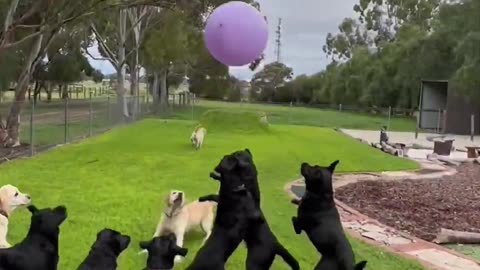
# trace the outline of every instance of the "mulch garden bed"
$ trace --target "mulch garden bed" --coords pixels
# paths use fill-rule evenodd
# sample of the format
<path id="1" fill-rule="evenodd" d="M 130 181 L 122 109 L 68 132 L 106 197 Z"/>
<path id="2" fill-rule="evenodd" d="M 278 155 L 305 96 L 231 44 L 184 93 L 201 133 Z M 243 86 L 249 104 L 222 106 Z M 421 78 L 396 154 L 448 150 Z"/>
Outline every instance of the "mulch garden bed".
<path id="1" fill-rule="evenodd" d="M 439 179 L 429 180 L 377 181 L 365 181 L 347 185 L 336 190 L 336 198 L 364 214 L 398 230 L 403 231 L 425 240 L 430 241 L 434 239 L 441 228 L 480 233 L 480 164 L 467 164 L 459 167 L 457 174 Z"/>

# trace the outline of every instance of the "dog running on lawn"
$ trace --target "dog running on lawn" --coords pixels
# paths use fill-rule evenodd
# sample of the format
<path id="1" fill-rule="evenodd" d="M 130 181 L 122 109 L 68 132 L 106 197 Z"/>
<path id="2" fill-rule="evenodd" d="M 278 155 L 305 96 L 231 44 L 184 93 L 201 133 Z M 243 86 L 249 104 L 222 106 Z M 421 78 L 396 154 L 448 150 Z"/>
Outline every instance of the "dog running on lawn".
<path id="1" fill-rule="evenodd" d="M 59 240 L 60 226 L 67 217 L 67 212 L 65 206 L 60 206 L 53 208 L 37 209 L 33 204 L 26 208 L 32 213 L 30 227 L 26 237 L 19 243 L 9 248 L 4 249 L 0 249 L 0 270 L 56 270 L 59 258 L 58 251 L 58 244 Z"/>
<path id="2" fill-rule="evenodd" d="M 108 229 L 104 229 L 98 232 L 96 240 L 92 246 L 88 255 L 85 259 L 81 264 L 77 270 L 113 270 L 117 269 L 117 259 L 120 254 L 127 248 L 130 242 L 130 237 L 126 235 L 123 235 L 118 232 L 114 230 Z"/>
<path id="3" fill-rule="evenodd" d="M 252 195 L 242 184 L 241 178 L 237 175 L 229 175 L 228 180 L 221 180 L 218 195 L 212 195 L 201 197 L 198 201 L 218 201 L 217 211 L 211 236 L 207 240 L 197 253 L 192 263 L 186 270 L 224 270 L 227 260 L 239 245 L 244 238 L 249 223 L 254 222 L 262 222 L 261 212 L 256 209 L 254 200 Z"/>
<path id="4" fill-rule="evenodd" d="M 278 240 L 272 232 L 261 211 L 259 210 L 262 216 L 263 222 L 251 222 L 248 226 L 247 232 L 244 239 L 246 243 L 248 251 L 246 265 L 246 270 L 269 270 L 277 254 L 294 270 L 300 269 L 298 262 Z M 260 210 L 260 194 L 257 177 L 257 172 L 252 155 L 248 148 L 243 151 L 238 151 L 224 157 L 219 165 L 215 169 L 216 174 L 212 172 L 211 177 L 222 182 L 230 181 L 233 175 L 236 177 L 240 176 L 241 182 L 246 186 L 250 193 L 256 194 L 255 206 Z M 210 199 L 215 199 L 215 195 L 211 195 Z"/>
<path id="5" fill-rule="evenodd" d="M 332 183 L 332 177 L 335 169 L 339 161 L 337 160 L 327 167 L 315 166 L 311 166 L 305 162 L 301 166 L 301 173 L 305 180 L 306 186 L 306 190 L 304 196 L 299 200 L 292 200 L 292 203 L 299 205 L 298 210 L 297 217 L 292 217 L 293 226 L 296 233 L 300 234 L 302 230 L 305 231 L 310 240 L 317 250 L 321 255 L 321 259 L 314 269 L 317 270 L 360 270 L 365 269 L 367 262 L 363 261 L 355 265 L 354 253 L 350 244 L 344 233 L 340 219 L 339 213 L 335 205 L 333 188 Z"/>
<path id="6" fill-rule="evenodd" d="M 197 126 L 195 130 L 193 131 L 191 135 L 190 140 L 192 144 L 195 148 L 197 150 L 201 148 L 207 132 L 206 129 L 200 126 Z"/>

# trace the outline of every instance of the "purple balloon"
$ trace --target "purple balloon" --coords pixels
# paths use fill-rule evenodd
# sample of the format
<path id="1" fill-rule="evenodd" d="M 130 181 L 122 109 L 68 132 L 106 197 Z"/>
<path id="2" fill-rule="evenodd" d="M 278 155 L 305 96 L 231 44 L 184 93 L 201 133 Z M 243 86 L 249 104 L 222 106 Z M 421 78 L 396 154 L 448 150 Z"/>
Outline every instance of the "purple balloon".
<path id="1" fill-rule="evenodd" d="M 231 66 L 241 66 L 249 64 L 258 58 L 263 52 L 267 46 L 268 34 L 268 28 L 266 20 L 257 9 L 250 5 L 239 1 L 233 1 L 223 4 L 215 9 L 211 15 L 207 19 L 204 36 L 205 42 L 207 48 L 214 58 L 226 65 Z"/>

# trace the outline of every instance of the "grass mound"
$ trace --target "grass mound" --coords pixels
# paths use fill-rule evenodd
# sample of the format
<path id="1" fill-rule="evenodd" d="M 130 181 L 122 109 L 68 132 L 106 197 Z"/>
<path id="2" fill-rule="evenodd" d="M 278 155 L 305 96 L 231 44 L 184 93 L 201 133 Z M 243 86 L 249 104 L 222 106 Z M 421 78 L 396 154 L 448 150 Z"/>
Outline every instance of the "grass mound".
<path id="1" fill-rule="evenodd" d="M 242 111 L 220 110 L 208 110 L 201 116 L 200 123 L 203 126 L 209 131 L 217 132 L 222 131 L 252 133 L 261 133 L 269 131 L 268 123 L 262 120 L 263 115 L 265 114 L 261 113 L 252 111 Z"/>

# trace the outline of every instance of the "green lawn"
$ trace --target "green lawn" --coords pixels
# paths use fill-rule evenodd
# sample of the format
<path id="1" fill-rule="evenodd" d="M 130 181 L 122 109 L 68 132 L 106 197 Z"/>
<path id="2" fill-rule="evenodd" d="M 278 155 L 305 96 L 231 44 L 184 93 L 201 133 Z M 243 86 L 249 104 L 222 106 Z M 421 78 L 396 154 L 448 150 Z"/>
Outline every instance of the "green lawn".
<path id="1" fill-rule="evenodd" d="M 290 220 L 297 210 L 289 201 L 283 189 L 285 183 L 298 177 L 300 163 L 304 161 L 321 164 L 326 164 L 336 159 L 341 159 L 338 171 L 369 171 L 411 169 L 417 167 L 413 162 L 387 155 L 329 129 L 300 126 L 272 126 L 269 132 L 251 134 L 225 131 L 208 133 L 203 150 L 197 152 L 192 149 L 188 139 L 195 123 L 184 121 L 167 121 L 151 119 L 139 122 L 127 127 L 122 127 L 95 138 L 40 154 L 30 160 L 17 160 L 1 166 L 0 185 L 9 183 L 19 187 L 21 191 L 30 193 L 37 207 L 67 205 L 69 216 L 61 229 L 59 270 L 74 270 L 87 254 L 97 232 L 107 226 L 130 235 L 133 240 L 128 250 L 121 256 L 119 269 L 127 270 L 140 269 L 145 265 L 145 255 L 137 255 L 139 240 L 148 240 L 152 235 L 164 205 L 164 196 L 172 189 L 184 190 L 190 199 L 218 190 L 218 183 L 209 179 L 208 174 L 224 154 L 247 147 L 252 150 L 259 172 L 259 180 L 262 192 L 262 207 L 274 232 L 300 262 L 303 269 L 312 269 L 319 257 L 305 235 L 295 235 Z M 358 259 L 367 260 L 369 269 L 397 270 L 419 270 L 424 269 L 416 264 L 360 242 L 351 240 Z M 9 242 L 15 243 L 21 240 L 27 232 L 29 221 L 28 211 L 20 208 L 11 218 L 9 228 Z M 196 253 L 201 241 L 202 234 L 188 235 L 186 245 L 190 250 L 186 263 L 176 269 L 183 269 Z M 227 269 L 244 269 L 245 251 L 242 245 L 229 260 Z M 287 269 L 282 260 L 278 259 L 272 269 Z"/>
<path id="2" fill-rule="evenodd" d="M 262 111 L 267 113 L 269 122 L 276 124 L 286 124 L 325 127 L 375 130 L 379 130 L 384 125 L 388 125 L 388 119 L 387 115 L 376 115 L 364 113 L 360 113 L 340 112 L 335 110 L 314 108 L 294 107 L 275 105 L 249 104 L 247 103 L 232 103 L 202 100 L 192 108 L 190 107 L 182 109 L 177 106 L 173 111 L 172 117 L 176 119 L 193 120 L 198 120 L 202 113 L 208 110 L 213 109 L 241 110 L 254 111 Z M 400 117 L 393 117 L 390 123 L 390 130 L 395 131 L 414 131 L 416 123 L 414 118 Z"/>

